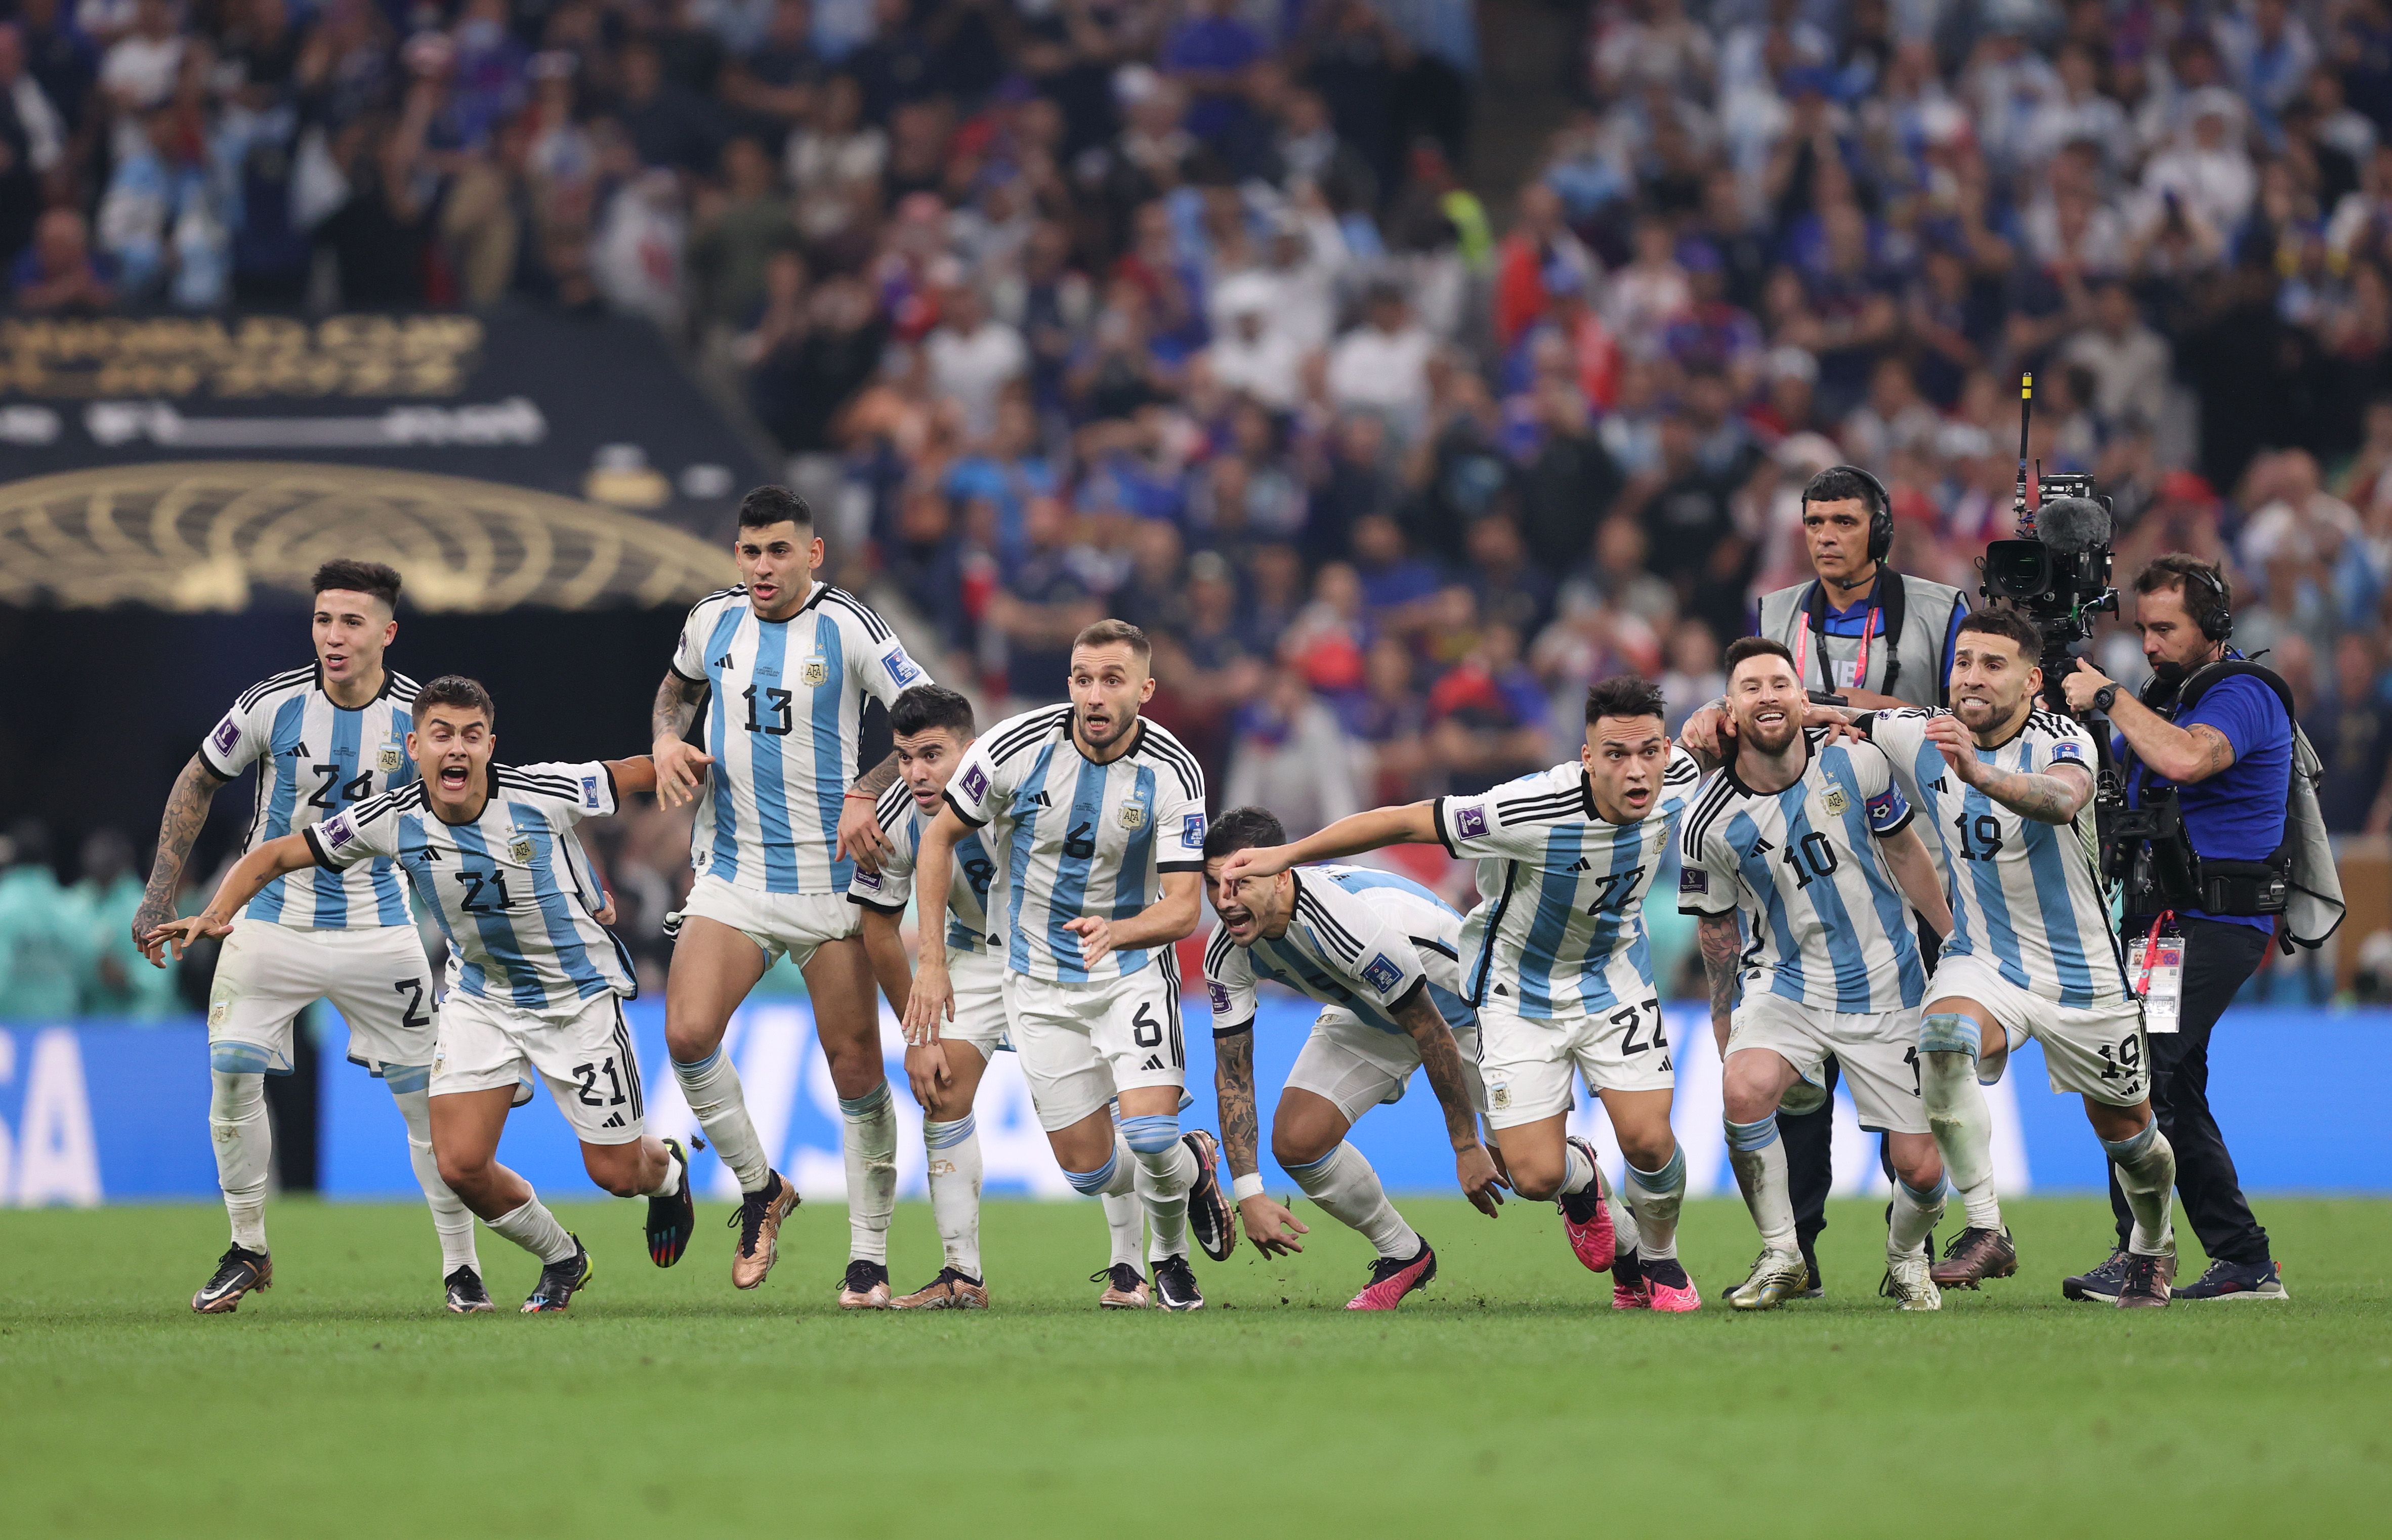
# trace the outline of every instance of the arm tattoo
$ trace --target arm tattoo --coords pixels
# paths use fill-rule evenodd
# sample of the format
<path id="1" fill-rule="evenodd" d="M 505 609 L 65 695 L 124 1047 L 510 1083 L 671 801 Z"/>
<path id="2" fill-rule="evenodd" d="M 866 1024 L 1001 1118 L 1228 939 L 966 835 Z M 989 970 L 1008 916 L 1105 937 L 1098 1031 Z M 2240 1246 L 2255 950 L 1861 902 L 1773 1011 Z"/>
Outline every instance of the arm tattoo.
<path id="1" fill-rule="evenodd" d="M 1991 770 L 1977 785 L 1989 797 L 2029 820 L 2048 824 L 2064 824 L 2074 819 L 2091 792 L 2089 779 L 2056 771 L 2037 773 Z"/>
<path id="2" fill-rule="evenodd" d="M 1410 1008 L 1400 1013 L 1398 1018 L 1411 1035 L 1420 1052 L 1424 1068 L 1442 1109 L 1452 1147 L 1460 1152 L 1478 1144 L 1477 1121 L 1457 1044 L 1450 1028 L 1430 1002 L 1426 990 L 1421 990 Z"/>
<path id="3" fill-rule="evenodd" d="M 1723 1042 L 1737 997 L 1741 938 L 1736 913 L 1698 918 L 1698 944 L 1709 986 L 1711 1016 L 1715 1031 Z"/>
<path id="4" fill-rule="evenodd" d="M 860 776 L 852 789 L 853 794 L 877 802 L 881 793 L 885 792 L 898 779 L 899 770 L 897 757 L 893 751 L 878 764 Z"/>
<path id="5" fill-rule="evenodd" d="M 669 670 L 656 693 L 652 710 L 652 734 L 654 738 L 681 737 L 694 719 L 696 706 L 707 686 L 703 683 L 690 681 Z"/>
<path id="6" fill-rule="evenodd" d="M 225 783 L 195 755 L 177 777 L 162 814 L 152 870 L 133 925 L 137 938 L 174 918 L 185 864 L 217 790 Z"/>
<path id="7" fill-rule="evenodd" d="M 2234 759 L 2232 747 L 2223 733 L 2216 728 L 2205 724 L 2197 724 L 2188 731 L 2196 745 L 2205 747 L 2205 753 L 2202 762 L 2201 774 L 2204 778 L 2216 775 L 2230 766 Z"/>
<path id="8" fill-rule="evenodd" d="M 1250 1028 L 1216 1039 L 1216 1091 L 1219 1106 L 1223 1149 L 1233 1177 L 1258 1172 L 1258 1116 L 1254 1091 L 1254 1034 Z"/>

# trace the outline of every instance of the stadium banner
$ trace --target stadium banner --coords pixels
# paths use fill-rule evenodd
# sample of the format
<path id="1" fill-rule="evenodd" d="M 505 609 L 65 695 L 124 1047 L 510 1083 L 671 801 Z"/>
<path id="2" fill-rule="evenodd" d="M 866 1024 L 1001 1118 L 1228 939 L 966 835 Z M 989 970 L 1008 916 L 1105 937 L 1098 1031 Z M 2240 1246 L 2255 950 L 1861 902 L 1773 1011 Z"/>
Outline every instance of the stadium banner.
<path id="1" fill-rule="evenodd" d="M 207 1129 L 208 1075 L 204 1028 L 198 1021 L 166 1026 L 0 1025 L 0 1207 L 214 1198 L 216 1189 Z M 2238 1008 L 2213 1040 L 2211 1095 L 2251 1190 L 2392 1194 L 2392 1151 L 2372 1136 L 2371 1089 L 2392 1078 L 2392 1010 L 2331 1011 Z M 751 1114 L 775 1162 L 810 1198 L 838 1200 L 844 1188 L 836 1101 L 803 1001 L 751 1004 L 734 1018 L 727 1045 L 741 1071 Z M 2105 1173 L 2077 1098 L 2049 1093 L 2037 1049 L 2028 1046 L 1991 1093 L 1998 1174 L 2005 1192 L 2087 1193 L 2100 1190 Z M 400 1118 L 382 1084 L 335 1055 L 325 1055 L 320 1173 L 327 1194 L 357 1199 L 414 1196 Z M 1039 1131 L 1017 1062 L 1002 1054 L 982 1084 L 976 1114 L 992 1195 L 1071 1197 Z M 1687 1156 L 1690 1193 L 1725 1196 L 1735 1191 L 1720 1132 L 1719 1068 L 1701 1005 L 1670 1006 L 1665 1018 L 1680 1077 L 1674 1120 Z M 1436 1195 L 1456 1190 L 1437 1106 L 1419 1077 L 1398 1103 L 1372 1110 L 1353 1134 L 1393 1192 Z M 511 1119 L 500 1158 L 559 1197 L 590 1192 L 572 1137 L 542 1089 Z M 652 1132 L 687 1132 L 694 1125 L 664 1059 L 660 1002 L 630 1005 Z M 1311 1021 L 1310 1006 L 1266 995 L 1258 1020 L 1258 1079 L 1267 1117 Z M 904 1192 L 924 1190 L 918 1109 L 904 1090 L 895 1022 L 883 1020 L 901 1133 L 898 1149 Z M 1835 1155 L 1839 1192 L 1883 1191 L 1872 1147 L 1840 1093 Z M 1215 1127 L 1210 1035 L 1191 1000 L 1189 1123 Z M 1618 1169 L 1606 1121 L 1582 1098 L 1573 1121 Z M 700 1184 L 714 1197 L 731 1197 L 729 1176 L 708 1153 L 696 1158 Z M 1274 1193 L 1294 1193 L 1294 1184 L 1268 1158 L 1264 1170 Z"/>

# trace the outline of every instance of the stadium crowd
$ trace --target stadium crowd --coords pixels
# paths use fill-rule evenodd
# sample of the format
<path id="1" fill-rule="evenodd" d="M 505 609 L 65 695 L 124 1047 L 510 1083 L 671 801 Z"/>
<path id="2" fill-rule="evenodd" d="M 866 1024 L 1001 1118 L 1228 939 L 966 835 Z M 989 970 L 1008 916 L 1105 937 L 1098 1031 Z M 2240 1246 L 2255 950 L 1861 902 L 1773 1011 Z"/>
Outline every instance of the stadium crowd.
<path id="1" fill-rule="evenodd" d="M 2336 830 L 2392 827 L 2392 5 L 2002 0 L 1606 0 L 1586 7 L 1566 118 L 1535 163 L 1489 167 L 1471 156 L 1474 15 L 1461 0 L 19 0 L 0 34 L 0 256 L 18 314 L 295 304 L 602 307 L 652 317 L 741 387 L 830 525 L 835 559 L 904 595 L 999 703 L 1051 697 L 1072 634 L 1110 612 L 1156 637 L 1157 716 L 1202 757 L 1225 805 L 1265 803 L 1299 834 L 1361 806 L 1486 785 L 1559 757 L 1589 680 L 1627 669 L 1660 679 L 1679 716 L 1710 695 L 1757 593 L 1806 575 L 1797 489 L 1823 465 L 1857 461 L 1893 489 L 1897 568 L 1975 589 L 1974 558 L 2010 527 L 2018 374 L 2038 378 L 2034 454 L 2046 470 L 2093 472 L 2116 503 L 2120 573 L 2167 549 L 2222 559 L 2235 576 L 2238 641 L 2287 676 L 2329 769 L 2320 797 Z M 670 888 L 677 855 L 667 835 L 626 840 L 633 881 Z M 2100 655 L 2113 678 L 2142 677 L 2131 637 L 2112 629 Z"/>

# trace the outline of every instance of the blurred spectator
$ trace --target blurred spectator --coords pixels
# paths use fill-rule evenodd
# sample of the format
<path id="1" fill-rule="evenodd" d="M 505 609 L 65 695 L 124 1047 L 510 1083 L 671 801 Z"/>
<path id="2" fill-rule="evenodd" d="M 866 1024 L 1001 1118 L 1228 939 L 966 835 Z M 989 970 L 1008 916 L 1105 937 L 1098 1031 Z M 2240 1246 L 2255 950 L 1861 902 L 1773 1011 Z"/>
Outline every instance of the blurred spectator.
<path id="1" fill-rule="evenodd" d="M 32 314 L 94 314 L 112 307 L 116 297 L 98 259 L 90 251 L 87 226 L 83 216 L 72 209 L 56 208 L 46 211 L 37 223 L 33 243 L 18 257 L 10 279 L 15 308 Z"/>
<path id="2" fill-rule="evenodd" d="M 48 833 L 39 822 L 19 822 L 0 842 L 0 1021 L 34 1024 L 73 1019 L 81 1003 L 84 981 L 92 958 L 92 937 L 80 910 L 53 871 Z"/>
<path id="3" fill-rule="evenodd" d="M 172 1013 L 176 1005 L 176 973 L 154 966 L 142 955 L 132 937 L 131 924 L 142 899 L 143 886 L 133 871 L 134 850 L 124 835 L 110 828 L 89 835 L 81 848 L 79 879 L 68 897 L 86 934 L 87 962 L 80 1009 L 87 1016 L 136 1021 L 157 1020 Z"/>
<path id="4" fill-rule="evenodd" d="M 1284 666 L 1273 671 L 1264 693 L 1238 713 L 1228 776 L 1219 794 L 1222 807 L 1261 806 L 1277 814 L 1294 837 L 1301 837 L 1362 808 L 1356 770 L 1358 750 L 1333 712 L 1316 697 L 1301 671 Z"/>

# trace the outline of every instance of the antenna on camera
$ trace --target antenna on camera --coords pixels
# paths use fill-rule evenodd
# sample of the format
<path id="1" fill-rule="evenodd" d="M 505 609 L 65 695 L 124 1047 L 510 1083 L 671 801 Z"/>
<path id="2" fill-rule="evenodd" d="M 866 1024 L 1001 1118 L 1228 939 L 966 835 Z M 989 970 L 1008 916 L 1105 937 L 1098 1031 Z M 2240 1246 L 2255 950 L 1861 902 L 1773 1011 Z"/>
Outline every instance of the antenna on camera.
<path id="1" fill-rule="evenodd" d="M 2029 441 L 2033 398 L 2033 377 L 2031 372 L 2022 374 L 2021 392 L 2022 409 L 2017 477 L 2014 502 L 2017 538 L 2031 539 L 2037 537 L 2034 512 L 2029 509 Z"/>

